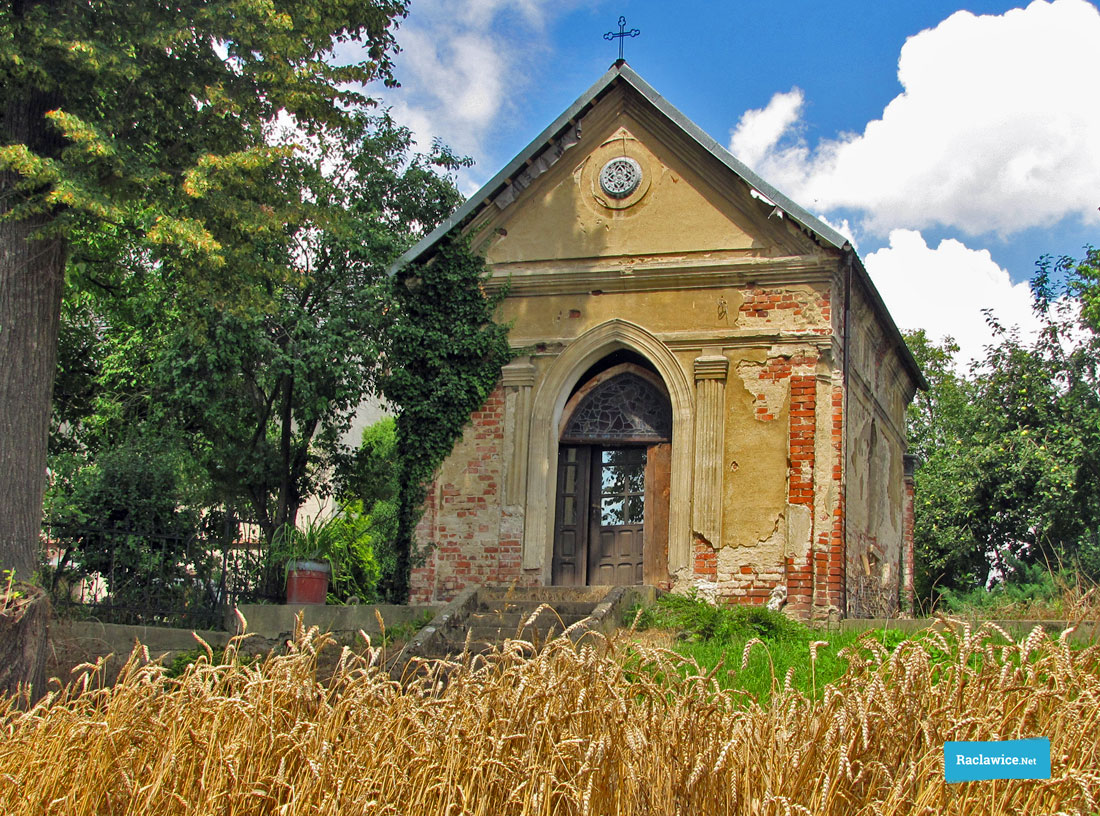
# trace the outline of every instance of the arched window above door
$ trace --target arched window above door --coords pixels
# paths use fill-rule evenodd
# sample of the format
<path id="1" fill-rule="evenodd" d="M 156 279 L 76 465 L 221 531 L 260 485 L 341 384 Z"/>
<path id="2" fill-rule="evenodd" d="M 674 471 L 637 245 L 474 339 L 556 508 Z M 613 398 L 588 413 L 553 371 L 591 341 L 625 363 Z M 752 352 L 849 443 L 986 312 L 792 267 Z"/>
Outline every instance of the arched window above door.
<path id="1" fill-rule="evenodd" d="M 611 368 L 594 377 L 574 394 L 566 408 L 561 429 L 560 441 L 570 443 L 653 443 L 669 441 L 671 437 L 672 415 L 669 399 L 659 381 L 652 373 L 632 364 L 623 364 Z"/>

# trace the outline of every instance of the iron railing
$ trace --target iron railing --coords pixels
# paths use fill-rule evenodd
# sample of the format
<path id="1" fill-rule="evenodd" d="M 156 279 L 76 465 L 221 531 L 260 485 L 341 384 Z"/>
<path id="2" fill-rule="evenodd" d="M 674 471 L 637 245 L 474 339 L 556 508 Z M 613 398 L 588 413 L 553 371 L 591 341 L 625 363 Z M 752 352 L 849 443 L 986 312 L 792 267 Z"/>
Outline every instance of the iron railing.
<path id="1" fill-rule="evenodd" d="M 228 610 L 241 603 L 278 601 L 281 575 L 267 559 L 267 550 L 257 526 L 230 518 L 214 533 L 208 530 L 183 534 L 66 524 L 47 524 L 44 528 L 45 559 L 42 574 L 58 614 L 113 623 L 178 626 L 192 628 L 222 628 Z"/>

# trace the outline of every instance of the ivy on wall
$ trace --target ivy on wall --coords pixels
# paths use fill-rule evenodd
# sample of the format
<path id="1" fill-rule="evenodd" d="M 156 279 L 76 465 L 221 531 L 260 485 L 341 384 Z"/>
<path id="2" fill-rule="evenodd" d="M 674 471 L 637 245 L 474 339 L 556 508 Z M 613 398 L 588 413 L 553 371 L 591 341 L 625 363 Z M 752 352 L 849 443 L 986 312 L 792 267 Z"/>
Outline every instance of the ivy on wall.
<path id="1" fill-rule="evenodd" d="M 379 588 L 388 602 L 404 602 L 408 596 L 411 569 L 414 561 L 427 555 L 416 550 L 415 529 L 421 517 L 429 483 L 469 421 L 471 413 L 481 407 L 500 378 L 501 369 L 512 357 L 507 339 L 508 327 L 494 323 L 494 312 L 506 291 L 487 292 L 485 284 L 489 274 L 483 257 L 472 250 L 469 236 L 451 233 L 429 260 L 404 267 L 394 276 L 392 290 L 393 305 L 388 332 L 387 370 L 380 383 L 383 395 L 398 407 L 396 461 L 400 476 L 400 506 L 393 573 L 384 576 Z"/>

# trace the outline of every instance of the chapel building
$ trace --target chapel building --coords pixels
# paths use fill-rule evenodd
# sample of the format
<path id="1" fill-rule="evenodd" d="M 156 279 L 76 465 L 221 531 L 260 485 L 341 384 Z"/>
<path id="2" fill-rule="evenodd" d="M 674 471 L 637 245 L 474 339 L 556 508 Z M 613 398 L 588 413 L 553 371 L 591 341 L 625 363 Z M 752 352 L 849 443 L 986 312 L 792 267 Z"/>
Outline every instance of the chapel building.
<path id="1" fill-rule="evenodd" d="M 445 602 L 470 585 L 648 585 L 697 591 L 717 601 L 774 605 L 805 618 L 894 615 L 912 582 L 912 478 L 906 467 L 905 412 L 923 377 L 854 249 L 843 236 L 774 189 L 681 114 L 621 60 L 445 223 L 406 254 L 400 264 L 429 258 L 437 242 L 456 225 L 472 232 L 496 282 L 509 284 L 500 312 L 516 355 L 436 476 L 417 535 L 431 552 L 412 577 L 413 602 Z"/>

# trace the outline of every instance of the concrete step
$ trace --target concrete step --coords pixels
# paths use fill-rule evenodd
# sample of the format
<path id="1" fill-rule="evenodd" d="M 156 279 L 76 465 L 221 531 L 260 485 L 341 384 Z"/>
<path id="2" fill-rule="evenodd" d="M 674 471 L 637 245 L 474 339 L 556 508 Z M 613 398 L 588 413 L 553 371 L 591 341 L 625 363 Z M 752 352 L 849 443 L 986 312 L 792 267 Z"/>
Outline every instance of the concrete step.
<path id="1" fill-rule="evenodd" d="M 513 638 L 530 639 L 536 637 L 540 639 L 548 637 L 552 632 L 555 636 L 562 633 L 570 624 L 562 624 L 555 620 L 544 625 L 538 625 L 527 627 L 518 632 L 516 627 L 499 626 L 491 624 L 481 624 L 467 627 L 473 640 L 486 640 L 494 642 L 501 642 L 506 639 Z M 457 641 L 464 639 L 466 629 L 454 633 L 448 640 Z"/>
<path id="2" fill-rule="evenodd" d="M 499 586 L 468 588 L 437 613 L 436 618 L 415 637 L 391 669 L 391 677 L 399 681 L 420 682 L 414 675 L 419 671 L 416 659 L 456 659 L 465 651 L 476 656 L 497 648 L 506 640 L 518 637 L 539 647 L 571 626 L 590 617 L 601 604 L 608 604 L 605 617 L 599 622 L 592 620 L 591 627 L 597 631 L 609 631 L 618 621 L 624 603 L 652 603 L 657 594 L 654 587 L 527 587 Z M 579 626 L 569 634 L 574 641 L 584 638 L 589 626 Z M 549 608 L 540 610 L 531 625 L 525 625 L 535 611 L 544 604 Z M 444 683 L 451 669 L 442 665 Z M 434 676 L 424 675 L 423 681 L 439 682 Z"/>
<path id="3" fill-rule="evenodd" d="M 543 614 L 551 615 L 555 612 L 563 618 L 570 616 L 586 616 L 591 614 L 597 604 L 585 601 L 563 601 L 550 602 L 524 598 L 506 599 L 482 601 L 478 605 L 477 612 L 496 612 L 530 614 L 543 605 L 548 605 L 553 612 L 548 611 Z"/>
<path id="4" fill-rule="evenodd" d="M 481 626 L 491 626 L 514 632 L 525 625 L 544 629 L 552 624 L 562 628 L 585 618 L 591 614 L 591 610 L 582 610 L 578 612 L 564 613 L 547 609 L 540 613 L 532 620 L 533 611 L 480 611 L 469 614 L 460 626 L 474 627 Z"/>
<path id="5" fill-rule="evenodd" d="M 595 586 L 573 587 L 551 586 L 547 587 L 479 587 L 478 596 L 480 601 L 484 602 L 488 601 L 509 600 L 543 602 L 553 604 L 576 601 L 596 604 L 601 602 L 613 588 L 609 586 Z"/>

